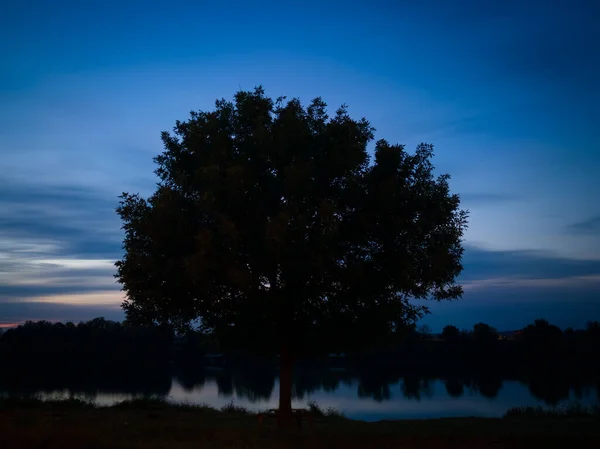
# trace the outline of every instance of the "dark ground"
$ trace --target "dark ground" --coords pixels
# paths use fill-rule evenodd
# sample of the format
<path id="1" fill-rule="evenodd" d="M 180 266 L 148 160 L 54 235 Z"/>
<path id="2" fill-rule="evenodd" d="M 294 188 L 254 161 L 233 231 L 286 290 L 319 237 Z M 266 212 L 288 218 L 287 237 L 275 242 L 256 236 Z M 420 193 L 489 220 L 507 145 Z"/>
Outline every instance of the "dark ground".
<path id="1" fill-rule="evenodd" d="M 0 402 L 0 448 L 43 448 L 52 449 L 87 448 L 91 449 L 108 448 L 173 448 L 403 448 L 600 448 L 600 420 L 596 418 L 545 417 L 541 418 L 521 417 L 497 419 L 463 418 L 459 419 L 413 420 L 369 423 L 337 417 L 315 417 L 312 431 L 305 423 L 302 430 L 295 427 L 283 432 L 276 428 L 274 420 L 268 418 L 263 429 L 259 430 L 256 416 L 238 412 L 226 412 L 200 407 L 170 406 L 158 404 L 132 404 L 106 408 L 94 407 L 73 403 L 41 404 Z"/>

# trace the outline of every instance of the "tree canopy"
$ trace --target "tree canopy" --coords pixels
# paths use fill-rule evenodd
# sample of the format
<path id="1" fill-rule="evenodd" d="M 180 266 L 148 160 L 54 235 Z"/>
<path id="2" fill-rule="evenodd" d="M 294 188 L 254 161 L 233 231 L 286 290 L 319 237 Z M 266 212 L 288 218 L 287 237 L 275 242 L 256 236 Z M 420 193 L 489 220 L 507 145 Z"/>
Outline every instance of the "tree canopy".
<path id="1" fill-rule="evenodd" d="M 460 331 L 457 326 L 452 325 L 448 325 L 443 328 L 442 333 L 441 335 L 444 340 L 449 341 L 457 341 L 460 337 Z"/>
<path id="2" fill-rule="evenodd" d="M 473 326 L 472 338 L 477 342 L 484 344 L 488 344 L 497 340 L 499 334 L 495 328 L 485 323 L 478 323 Z"/>
<path id="3" fill-rule="evenodd" d="M 462 238 L 467 222 L 467 213 L 461 209 L 459 196 L 450 192 L 447 175 L 434 176 L 433 145 L 421 144 L 410 154 L 403 146 L 377 140 L 372 160 L 366 146 L 374 139 L 374 129 L 366 119 L 353 120 L 344 105 L 329 118 L 325 102 L 317 97 L 305 108 L 298 99 L 270 99 L 260 86 L 253 91 L 237 91 L 233 101 L 217 100 L 213 112 L 192 112 L 188 121 L 177 121 L 172 133 L 162 132 L 164 151 L 154 158 L 159 181 L 155 192 L 147 199 L 135 194 L 124 193 L 117 211 L 123 221 L 125 255 L 117 264 L 117 277 L 127 295 L 123 305 L 128 320 L 137 323 L 160 323 L 182 328 L 200 318 L 203 327 L 217 335 L 222 344 L 247 345 L 278 353 L 283 346 L 295 352 L 341 348 L 367 341 L 372 342 L 392 336 L 406 323 L 412 323 L 428 310 L 414 299 L 448 300 L 461 297 L 462 290 L 455 280 L 461 271 Z"/>

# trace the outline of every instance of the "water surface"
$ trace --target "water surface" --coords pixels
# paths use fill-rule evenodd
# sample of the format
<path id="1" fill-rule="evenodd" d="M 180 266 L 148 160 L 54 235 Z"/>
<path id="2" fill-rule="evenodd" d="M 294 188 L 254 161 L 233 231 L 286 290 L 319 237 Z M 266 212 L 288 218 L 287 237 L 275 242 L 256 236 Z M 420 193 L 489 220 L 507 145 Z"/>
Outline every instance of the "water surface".
<path id="1" fill-rule="evenodd" d="M 502 379 L 495 377 L 474 379 L 467 376 L 450 378 L 420 377 L 413 374 L 409 376 L 395 375 L 391 381 L 382 380 L 381 373 L 371 376 L 353 377 L 343 373 L 330 372 L 325 375 L 305 375 L 295 380 L 293 406 L 298 408 L 306 406 L 309 401 L 315 401 L 323 408 L 334 407 L 350 418 L 371 421 L 390 419 L 414 419 L 452 417 L 501 417 L 509 408 L 525 406 L 559 406 L 577 402 L 583 405 L 592 405 L 600 399 L 600 394 L 597 383 L 543 377 L 531 378 L 526 380 Z M 216 370 L 204 370 L 199 376 L 195 373 L 196 380 L 179 376 L 171 376 L 163 382 L 146 384 L 142 390 L 128 387 L 93 385 L 54 388 L 46 386 L 38 388 L 30 386 L 26 389 L 0 385 L 0 396 L 34 394 L 46 399 L 79 398 L 92 401 L 101 406 L 111 405 L 124 400 L 143 397 L 163 398 L 171 401 L 210 405 L 219 408 L 231 402 L 257 411 L 277 407 L 279 383 L 275 376 L 248 375 L 243 372 L 234 374 Z"/>

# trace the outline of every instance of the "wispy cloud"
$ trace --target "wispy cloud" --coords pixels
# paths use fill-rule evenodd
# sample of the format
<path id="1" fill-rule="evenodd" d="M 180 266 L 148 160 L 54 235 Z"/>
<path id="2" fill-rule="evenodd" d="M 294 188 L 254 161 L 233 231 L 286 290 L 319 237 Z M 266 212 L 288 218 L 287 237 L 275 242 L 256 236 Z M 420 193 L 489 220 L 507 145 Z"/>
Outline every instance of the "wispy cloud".
<path id="1" fill-rule="evenodd" d="M 463 263 L 465 268 L 460 280 L 464 290 L 463 298 L 456 302 L 431 303 L 430 307 L 433 313 L 425 321 L 439 331 L 445 324 L 454 324 L 460 327 L 470 328 L 475 322 L 483 321 L 501 329 L 518 329 L 538 318 L 544 318 L 563 327 L 581 327 L 600 312 L 600 259 L 585 260 L 562 257 L 550 251 L 506 251 L 490 250 L 467 244 Z"/>
<path id="2" fill-rule="evenodd" d="M 466 249 L 463 262 L 464 272 L 461 277 L 464 282 L 484 281 L 494 279 L 533 280 L 545 279 L 550 280 L 593 277 L 600 275 L 600 259 L 591 259 L 585 260 L 562 257 L 551 251 L 513 250 L 499 251 L 489 250 L 469 245 Z"/>
<path id="3" fill-rule="evenodd" d="M 30 182 L 26 184 L 8 176 L 0 182 L 0 222 L 2 226 L 2 236 L 0 240 L 0 302 L 10 302 L 43 295 L 75 293 L 83 294 L 109 290 L 119 291 L 114 278 L 114 261 L 121 256 L 121 238 L 119 221 L 114 209 L 118 202 L 117 197 L 97 188 Z"/>
<path id="4" fill-rule="evenodd" d="M 41 259 L 33 262 L 34 264 L 42 266 L 51 267 L 64 268 L 76 270 L 103 269 L 114 269 L 114 261 L 110 260 L 92 259 L 93 260 L 77 259 Z"/>
<path id="5" fill-rule="evenodd" d="M 502 285 L 495 285 L 493 280 L 484 288 L 467 288 L 461 300 L 453 302 L 430 303 L 432 313 L 424 321 L 431 325 L 435 330 L 440 331 L 446 324 L 453 324 L 461 328 L 471 328 L 476 322 L 485 322 L 501 330 L 510 330 L 519 329 L 531 323 L 536 319 L 543 318 L 563 328 L 571 327 L 583 328 L 587 322 L 600 316 L 600 282 L 574 282 L 569 285 L 559 282 L 553 285 L 537 285 L 525 287 L 517 282 L 510 286 L 511 280 Z"/>
<path id="6" fill-rule="evenodd" d="M 513 291 L 520 289 L 522 293 L 526 293 L 532 289 L 564 288 L 581 289 L 593 289 L 600 292 L 600 274 L 589 276 L 578 276 L 555 278 L 505 278 L 491 277 L 487 279 L 483 279 L 464 282 L 463 287 L 464 291 L 468 292 L 475 291 L 489 291 L 493 289 L 509 289 Z"/>
<path id="7" fill-rule="evenodd" d="M 106 256 L 119 257 L 119 224 L 115 209 L 118 203 L 117 195 L 91 187 L 78 187 L 47 184 L 25 183 L 7 177 L 0 182 L 0 220 L 2 224 L 3 236 L 0 242 L 0 251 L 12 250 L 13 252 L 44 253 L 69 257 L 86 255 L 90 258 Z"/>
<path id="8" fill-rule="evenodd" d="M 566 227 L 566 231 L 570 233 L 579 234 L 596 234 L 600 235 L 600 214 L 581 221 L 571 224 Z"/>

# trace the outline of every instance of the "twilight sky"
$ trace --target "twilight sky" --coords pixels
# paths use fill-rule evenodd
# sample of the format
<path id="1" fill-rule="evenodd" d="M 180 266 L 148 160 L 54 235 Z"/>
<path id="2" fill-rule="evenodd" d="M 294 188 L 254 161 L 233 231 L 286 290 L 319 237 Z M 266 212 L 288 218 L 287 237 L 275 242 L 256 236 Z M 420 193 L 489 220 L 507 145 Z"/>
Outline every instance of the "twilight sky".
<path id="1" fill-rule="evenodd" d="M 583 327 L 587 320 L 600 319 L 600 89 L 600 3 L 595 0 L 447 0 L 342 2 L 314 1 L 232 2 L 174 1 L 18 1 L 4 3 L 0 22 L 0 327 L 30 319 L 79 320 L 101 316 L 120 320 L 122 295 L 113 277 L 115 260 L 122 256 L 120 223 L 114 209 L 121 191 L 151 194 L 155 181 L 152 157 L 161 151 L 160 131 L 172 129 L 176 119 L 186 120 L 190 111 L 212 109 L 216 98 L 231 99 L 235 91 L 262 84 L 270 96 L 298 97 L 305 103 L 319 95 L 334 109 L 345 102 L 354 118 L 365 116 L 377 129 L 375 137 L 406 144 L 411 151 L 421 140 L 435 144 L 437 170 L 452 174 L 451 186 L 471 212 L 464 262 L 464 300 L 432 305 L 433 314 L 423 320 L 437 330 L 449 322 L 466 328 L 481 320 L 503 330 L 517 328 L 542 317 L 560 326 Z"/>

